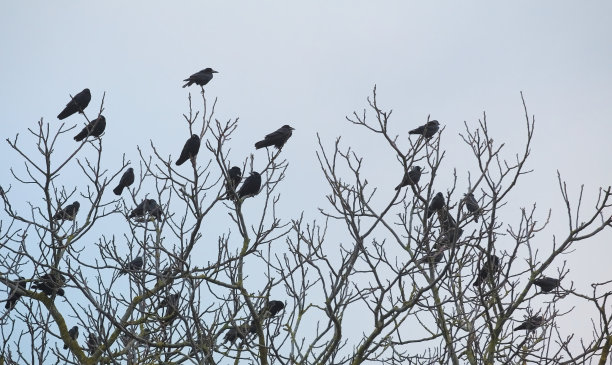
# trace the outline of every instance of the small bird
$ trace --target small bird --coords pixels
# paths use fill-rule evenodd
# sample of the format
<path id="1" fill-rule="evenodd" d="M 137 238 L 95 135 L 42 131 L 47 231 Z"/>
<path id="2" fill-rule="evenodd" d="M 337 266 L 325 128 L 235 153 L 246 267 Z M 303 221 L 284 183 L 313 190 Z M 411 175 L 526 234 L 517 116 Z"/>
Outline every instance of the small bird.
<path id="1" fill-rule="evenodd" d="M 539 287 L 540 287 L 541 291 L 547 293 L 558 287 L 560 284 L 560 280 L 558 279 L 547 277 L 543 277 L 538 279 L 533 280 L 533 284 Z"/>
<path id="2" fill-rule="evenodd" d="M 464 199 L 465 205 L 467 209 L 474 217 L 474 220 L 477 224 L 479 215 L 481 215 L 481 211 L 477 201 L 474 197 L 473 193 L 469 193 L 464 195 Z"/>
<path id="3" fill-rule="evenodd" d="M 258 172 L 252 171 L 250 176 L 246 178 L 243 184 L 240 188 L 237 194 L 239 199 L 246 197 L 257 195 L 261 187 L 261 177 Z"/>
<path id="4" fill-rule="evenodd" d="M 238 326 L 234 326 L 230 328 L 229 328 L 224 337 L 224 343 L 230 342 L 230 345 L 233 345 L 237 338 L 239 338 L 243 340 L 245 340 L 247 335 L 247 329 L 243 327 L 245 326 L 236 327 Z"/>
<path id="5" fill-rule="evenodd" d="M 15 283 L 15 282 L 11 283 L 17 287 L 13 287 L 10 292 L 8 298 L 6 302 L 5 307 L 9 312 L 15 307 L 17 302 L 22 296 L 24 290 L 26 290 L 26 286 L 27 282 L 25 278 L 19 276 L 19 281 Z"/>
<path id="6" fill-rule="evenodd" d="M 124 173 L 121 178 L 118 185 L 115 189 L 113 189 L 114 194 L 118 196 L 122 194 L 123 189 L 129 186 L 134 182 L 135 178 L 134 172 L 133 168 L 129 167 Z"/>
<path id="7" fill-rule="evenodd" d="M 126 274 L 126 273 L 140 270 L 143 266 L 144 262 L 142 256 L 139 256 L 134 259 L 128 263 L 119 271 L 119 275 Z"/>
<path id="8" fill-rule="evenodd" d="M 186 141 L 179 158 L 176 162 L 177 166 L 182 164 L 190 158 L 195 158 L 199 150 L 200 146 L 200 139 L 198 135 L 194 134 Z"/>
<path id="9" fill-rule="evenodd" d="M 50 296 L 56 295 L 64 296 L 65 292 L 61 287 L 65 285 L 65 278 L 59 272 L 55 272 L 45 274 L 34 281 L 31 286 L 32 289 L 42 291 L 45 295 Z"/>
<path id="10" fill-rule="evenodd" d="M 81 141 L 86 138 L 90 136 L 96 137 L 100 137 L 104 131 L 106 127 L 106 120 L 104 116 L 100 115 L 99 117 L 93 120 L 84 127 L 74 138 L 75 141 Z"/>
<path id="11" fill-rule="evenodd" d="M 265 147 L 271 146 L 275 146 L 277 149 L 281 149 L 287 141 L 292 135 L 293 128 L 288 125 L 285 125 L 275 131 L 265 136 L 264 140 L 259 141 L 255 143 L 255 148 L 258 149 Z"/>
<path id="12" fill-rule="evenodd" d="M 74 326 L 69 330 L 69 334 L 72 339 L 75 340 L 78 338 L 78 326 Z M 64 344 L 64 349 L 68 349 L 68 344 Z"/>
<path id="13" fill-rule="evenodd" d="M 57 117 L 60 121 L 68 117 L 77 112 L 82 113 L 83 111 L 88 105 L 91 99 L 91 94 L 89 89 L 85 88 L 84 90 L 74 96 L 71 101 L 67 103 L 65 108 L 60 113 Z"/>
<path id="14" fill-rule="evenodd" d="M 527 319 L 520 325 L 518 327 L 514 328 L 514 331 L 525 330 L 529 331 L 533 331 L 544 323 L 544 320 L 542 316 L 535 316 Z"/>
<path id="15" fill-rule="evenodd" d="M 445 204 L 445 200 L 443 194 L 439 191 L 434 197 L 431 202 L 428 208 L 427 218 L 430 218 L 433 214 L 434 212 L 439 210 L 443 208 Z"/>
<path id="16" fill-rule="evenodd" d="M 90 332 L 88 335 L 87 344 L 88 351 L 91 356 L 96 350 L 102 342 L 101 336 L 97 336 Z"/>
<path id="17" fill-rule="evenodd" d="M 144 199 L 141 203 L 136 206 L 129 215 L 129 218 L 143 218 L 147 213 L 152 216 L 154 216 L 157 220 L 161 219 L 161 215 L 162 213 L 161 208 L 154 199 Z"/>
<path id="18" fill-rule="evenodd" d="M 495 255 L 493 255 L 485 266 L 480 268 L 479 274 L 478 274 L 477 278 L 473 284 L 473 286 L 479 286 L 499 270 L 500 262 L 500 258 Z"/>
<path id="19" fill-rule="evenodd" d="M 396 187 L 395 186 L 395 190 L 399 190 L 401 187 L 405 186 L 409 186 L 413 185 L 418 184 L 419 181 L 421 176 L 421 167 L 419 166 L 414 166 L 409 172 L 404 175 L 403 179 L 400 184 Z"/>
<path id="20" fill-rule="evenodd" d="M 236 166 L 232 166 L 228 171 L 228 178 L 226 182 L 226 195 L 225 199 L 231 199 L 235 198 L 235 193 L 238 186 L 240 182 L 242 177 L 242 173 L 240 168 Z"/>
<path id="21" fill-rule="evenodd" d="M 439 129 L 439 122 L 436 120 L 432 120 L 421 126 L 408 132 L 409 134 L 413 134 L 422 135 L 426 138 L 428 139 L 432 137 Z"/>
<path id="22" fill-rule="evenodd" d="M 193 74 L 188 78 L 184 80 L 186 83 L 183 88 L 190 86 L 195 83 L 196 85 L 203 86 L 207 84 L 213 77 L 213 73 L 219 73 L 211 68 L 206 68 Z"/>
<path id="23" fill-rule="evenodd" d="M 76 201 L 71 204 L 67 206 L 63 209 L 58 210 L 55 214 L 52 219 L 57 221 L 58 220 L 69 220 L 74 221 L 76 215 L 80 207 L 80 202 Z"/>

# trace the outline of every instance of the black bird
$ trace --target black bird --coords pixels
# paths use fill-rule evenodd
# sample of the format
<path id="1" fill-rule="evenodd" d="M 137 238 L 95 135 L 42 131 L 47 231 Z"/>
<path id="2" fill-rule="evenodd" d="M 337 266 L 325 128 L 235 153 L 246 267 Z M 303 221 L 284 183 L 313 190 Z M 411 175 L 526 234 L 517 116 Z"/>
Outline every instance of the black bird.
<path id="1" fill-rule="evenodd" d="M 420 126 L 417 128 L 410 131 L 409 130 L 409 134 L 413 134 L 422 135 L 426 138 L 428 139 L 432 137 L 439 129 L 439 123 L 437 120 L 433 120 L 428 122 L 424 125 Z"/>
<path id="2" fill-rule="evenodd" d="M 190 158 L 195 158 L 199 150 L 200 146 L 200 139 L 198 135 L 194 134 L 186 141 L 179 158 L 176 162 L 176 165 L 181 165 Z"/>
<path id="3" fill-rule="evenodd" d="M 449 245 L 457 242 L 461 236 L 464 230 L 458 227 L 457 227 L 455 228 L 451 228 L 443 232 L 440 236 L 438 242 L 443 245 Z"/>
<path id="4" fill-rule="evenodd" d="M 259 312 L 259 318 L 262 322 L 267 319 L 273 317 L 281 311 L 286 306 L 283 302 L 276 300 L 272 300 L 267 303 Z M 248 328 L 249 332 L 253 334 L 257 332 L 256 322 L 257 321 L 253 320 Z"/>
<path id="5" fill-rule="evenodd" d="M 158 308 L 164 306 L 166 307 L 166 311 L 164 315 L 161 319 L 162 324 L 166 325 L 171 323 L 178 315 L 179 302 L 180 298 L 180 293 L 176 293 L 167 296 L 166 298 L 161 301 Z"/>
<path id="6" fill-rule="evenodd" d="M 53 296 L 55 294 L 62 296 L 65 294 L 64 289 L 60 288 L 65 285 L 65 278 L 58 272 L 51 273 L 47 273 L 42 276 L 34 281 L 31 286 L 32 289 L 42 291 L 45 295 L 49 296 Z"/>
<path id="7" fill-rule="evenodd" d="M 134 182 L 135 178 L 133 168 L 129 167 L 126 171 L 122 176 L 120 180 L 118 185 L 113 191 L 115 195 L 121 195 L 124 188 L 129 186 Z"/>
<path id="8" fill-rule="evenodd" d="M 445 204 L 445 200 L 443 194 L 439 191 L 434 197 L 430 203 L 429 207 L 428 208 L 427 218 L 430 218 L 433 214 L 435 212 L 443 208 Z"/>
<path id="9" fill-rule="evenodd" d="M 238 326 L 234 326 L 230 328 L 229 328 L 224 337 L 224 343 L 230 342 L 230 345 L 233 345 L 237 338 L 239 338 L 243 340 L 245 340 L 247 335 L 247 329 L 243 327 L 245 326 L 236 327 Z"/>
<path id="10" fill-rule="evenodd" d="M 229 169 L 228 174 L 228 178 L 226 182 L 226 199 L 235 198 L 235 192 L 240 182 L 242 177 L 242 173 L 240 167 L 234 166 Z"/>
<path id="11" fill-rule="evenodd" d="M 213 77 L 213 73 L 219 73 L 211 68 L 207 68 L 193 74 L 188 78 L 184 80 L 186 83 L 183 88 L 190 86 L 195 83 L 196 85 L 203 86 L 207 84 Z"/>
<path id="12" fill-rule="evenodd" d="M 129 218 L 143 218 L 147 213 L 159 220 L 161 217 L 162 211 L 161 213 L 161 208 L 154 199 L 144 199 L 141 203 L 137 205 L 135 209 L 129 214 Z"/>
<path id="13" fill-rule="evenodd" d="M 540 287 L 541 291 L 547 293 L 551 291 L 560 285 L 560 280 L 558 279 L 547 277 L 543 277 L 538 279 L 533 280 L 533 284 L 539 287 Z"/>
<path id="14" fill-rule="evenodd" d="M 75 340 L 78 338 L 78 326 L 74 326 L 69 330 L 69 334 L 72 339 Z M 68 344 L 64 344 L 64 349 L 68 349 Z"/>
<path id="15" fill-rule="evenodd" d="M 10 292 L 9 296 L 6 302 L 5 307 L 9 312 L 15 307 L 17 302 L 22 296 L 24 290 L 26 290 L 26 286 L 27 282 L 25 278 L 19 276 L 19 281 L 11 283 L 18 286 L 12 288 Z"/>
<path id="16" fill-rule="evenodd" d="M 91 355 L 96 351 L 97 347 L 101 344 L 102 340 L 100 336 L 97 336 L 90 332 L 88 335 L 87 344 L 89 354 Z"/>
<path id="17" fill-rule="evenodd" d="M 85 88 L 84 90 L 74 96 L 71 101 L 67 103 L 65 108 L 62 111 L 57 117 L 60 121 L 68 117 L 77 112 L 83 113 L 82 112 L 88 105 L 91 99 L 91 94 L 89 89 Z"/>
<path id="18" fill-rule="evenodd" d="M 533 331 L 544 323 L 544 320 L 542 316 L 535 316 L 527 319 L 520 325 L 518 327 L 514 328 L 514 331 L 525 330 L 529 331 Z"/>
<path id="19" fill-rule="evenodd" d="M 400 184 L 396 187 L 395 186 L 395 190 L 399 190 L 401 187 L 405 186 L 409 186 L 413 185 L 418 184 L 419 181 L 421 176 L 421 167 L 419 166 L 414 166 L 409 172 L 404 175 L 403 179 Z"/>
<path id="20" fill-rule="evenodd" d="M 271 146 L 275 146 L 277 149 L 281 149 L 287 141 L 291 136 L 294 129 L 288 125 L 285 125 L 275 131 L 265 136 L 264 140 L 255 143 L 255 148 L 258 149 L 265 147 Z"/>
<path id="21" fill-rule="evenodd" d="M 142 256 L 139 256 L 134 259 L 128 263 L 119 271 L 119 275 L 126 274 L 126 273 L 140 270 L 143 266 L 144 262 Z"/>
<path id="22" fill-rule="evenodd" d="M 258 172 L 252 171 L 250 176 L 246 178 L 243 184 L 240 188 L 237 194 L 239 199 L 245 197 L 257 195 L 261 187 L 261 177 Z"/>
<path id="23" fill-rule="evenodd" d="M 464 195 L 464 199 L 465 205 L 468 211 L 474 216 L 474 220 L 477 224 L 478 218 L 481 213 L 481 211 L 477 201 L 474 197 L 473 193 L 469 193 Z"/>
<path id="24" fill-rule="evenodd" d="M 479 274 L 478 274 L 477 278 L 473 284 L 473 286 L 479 286 L 489 278 L 493 276 L 499 269 L 500 263 L 499 257 L 493 255 L 485 266 L 480 268 Z"/>
<path id="25" fill-rule="evenodd" d="M 93 120 L 84 127 L 74 138 L 75 141 L 81 141 L 86 138 L 90 136 L 96 137 L 100 137 L 104 131 L 106 127 L 106 120 L 104 116 L 100 115 L 99 117 Z"/>
<path id="26" fill-rule="evenodd" d="M 76 215 L 80 207 L 80 202 L 76 201 L 71 204 L 67 206 L 63 209 L 58 210 L 53 217 L 53 220 L 69 220 L 74 221 Z"/>

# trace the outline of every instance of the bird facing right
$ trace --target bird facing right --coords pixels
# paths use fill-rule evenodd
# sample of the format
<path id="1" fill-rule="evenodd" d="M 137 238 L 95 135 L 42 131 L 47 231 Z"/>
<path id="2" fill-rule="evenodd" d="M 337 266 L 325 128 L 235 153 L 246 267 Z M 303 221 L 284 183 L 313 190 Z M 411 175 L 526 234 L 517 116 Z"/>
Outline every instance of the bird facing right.
<path id="1" fill-rule="evenodd" d="M 541 291 L 546 293 L 550 292 L 554 289 L 560 285 L 560 280 L 558 279 L 547 277 L 544 277 L 533 280 L 533 284 L 539 287 L 540 287 Z"/>
<path id="2" fill-rule="evenodd" d="M 89 89 L 85 87 L 85 89 L 74 96 L 66 105 L 66 106 L 60 113 L 57 117 L 60 121 L 78 112 L 82 113 L 83 111 L 88 105 L 91 99 L 91 94 Z"/>
<path id="3" fill-rule="evenodd" d="M 120 180 L 118 185 L 113 191 L 115 195 L 121 195 L 124 188 L 129 186 L 134 182 L 135 178 L 134 171 L 130 166 L 122 176 Z"/>
<path id="4" fill-rule="evenodd" d="M 439 129 L 439 122 L 436 120 L 432 120 L 423 125 L 416 128 L 410 131 L 409 130 L 409 134 L 414 134 L 421 135 L 427 139 L 431 138 Z"/>
<path id="5" fill-rule="evenodd" d="M 250 176 L 246 178 L 243 184 L 240 188 L 237 194 L 239 199 L 246 197 L 257 195 L 261 187 L 261 177 L 259 173 L 255 171 L 253 171 Z"/>
<path id="6" fill-rule="evenodd" d="M 277 149 L 281 149 L 287 141 L 292 135 L 294 128 L 288 125 L 285 125 L 277 130 L 267 135 L 266 135 L 264 139 L 255 143 L 255 148 L 258 149 L 265 147 L 273 146 L 277 148 Z"/>
<path id="7" fill-rule="evenodd" d="M 427 218 L 430 218 L 433 214 L 434 212 L 439 210 L 443 208 L 445 204 L 445 200 L 443 194 L 439 191 L 434 197 L 431 202 L 428 208 Z"/>
<path id="8" fill-rule="evenodd" d="M 58 210 L 55 214 L 52 219 L 57 221 L 58 220 L 69 220 L 74 221 L 76 214 L 77 214 L 80 207 L 80 202 L 76 201 L 62 209 Z"/>
<path id="9" fill-rule="evenodd" d="M 176 165 L 179 166 L 184 163 L 187 159 L 194 158 L 197 156 L 200 146 L 200 140 L 199 135 L 193 134 L 186 142 L 182 150 L 179 158 L 176 162 Z"/>
<path id="10" fill-rule="evenodd" d="M 69 330 L 69 336 L 73 339 L 71 340 L 76 340 L 78 337 L 78 326 L 74 326 Z M 64 349 L 68 349 L 68 344 L 64 344 Z"/>
<path id="11" fill-rule="evenodd" d="M 520 325 L 512 330 L 514 331 L 525 330 L 529 331 L 533 331 L 544 323 L 544 320 L 542 316 L 535 316 L 527 319 Z"/>
<path id="12" fill-rule="evenodd" d="M 90 136 L 96 137 L 100 137 L 104 131 L 106 126 L 106 120 L 104 116 L 100 115 L 99 117 L 93 120 L 84 127 L 74 138 L 75 141 L 81 141 L 86 138 Z"/>
<path id="13" fill-rule="evenodd" d="M 395 187 L 395 190 L 399 190 L 401 187 L 405 186 L 409 186 L 413 185 L 418 184 L 419 181 L 421 176 L 421 167 L 419 166 L 413 166 L 411 170 L 407 173 L 404 175 L 403 179 L 399 185 Z"/>
<path id="14" fill-rule="evenodd" d="M 195 83 L 196 85 L 203 86 L 207 84 L 213 77 L 213 73 L 219 73 L 211 68 L 206 68 L 193 74 L 184 80 L 186 83 L 183 88 L 190 86 Z"/>

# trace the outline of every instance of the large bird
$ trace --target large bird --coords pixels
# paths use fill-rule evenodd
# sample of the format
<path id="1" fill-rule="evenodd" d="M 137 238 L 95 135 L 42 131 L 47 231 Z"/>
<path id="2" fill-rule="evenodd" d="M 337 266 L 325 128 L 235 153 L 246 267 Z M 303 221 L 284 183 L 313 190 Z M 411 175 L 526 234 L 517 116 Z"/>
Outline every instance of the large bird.
<path id="1" fill-rule="evenodd" d="M 75 141 L 81 141 L 86 138 L 90 136 L 96 137 L 100 137 L 104 131 L 106 126 L 106 120 L 104 116 L 100 115 L 99 117 L 93 120 L 84 127 L 74 138 Z"/>
<path id="2" fill-rule="evenodd" d="M 77 112 L 82 112 L 88 105 L 91 99 L 91 94 L 89 89 L 85 88 L 84 90 L 74 96 L 71 101 L 67 103 L 65 108 L 60 113 L 57 117 L 60 121 L 68 117 Z"/>
<path id="3" fill-rule="evenodd" d="M 213 73 L 219 73 L 211 68 L 206 68 L 193 74 L 184 80 L 186 83 L 183 88 L 190 86 L 195 83 L 196 85 L 203 86 L 207 84 L 213 77 Z"/>
<path id="4" fill-rule="evenodd" d="M 544 320 L 542 316 L 535 316 L 527 319 L 520 325 L 518 327 L 514 328 L 514 331 L 525 330 L 529 331 L 533 331 L 544 323 Z"/>
<path id="5" fill-rule="evenodd" d="M 164 316 L 160 320 L 163 325 L 170 324 L 178 315 L 179 304 L 180 298 L 179 292 L 174 294 L 168 295 L 165 299 L 160 302 L 160 307 L 165 306 L 166 310 Z"/>
<path id="6" fill-rule="evenodd" d="M 264 139 L 255 143 L 255 148 L 258 149 L 265 147 L 274 146 L 278 149 L 282 149 L 284 145 L 291 136 L 294 129 L 290 125 L 285 125 L 277 130 L 267 135 L 266 135 Z"/>
<path id="7" fill-rule="evenodd" d="M 69 220 L 74 221 L 76 215 L 80 207 L 80 202 L 76 201 L 62 209 L 60 209 L 54 214 L 53 219 L 54 220 Z"/>
<path id="8" fill-rule="evenodd" d="M 240 182 L 242 177 L 242 173 L 240 168 L 236 166 L 232 166 L 228 171 L 228 178 L 226 182 L 226 199 L 231 199 L 235 198 L 235 192 Z"/>
<path id="9" fill-rule="evenodd" d="M 8 298 L 6 302 L 5 307 L 9 312 L 15 307 L 17 302 L 22 296 L 23 292 L 26 288 L 27 281 L 24 277 L 20 277 L 18 282 L 11 283 L 16 286 L 12 288 L 9 294 Z"/>
<path id="10" fill-rule="evenodd" d="M 176 165 L 182 165 L 186 160 L 191 158 L 195 158 L 199 150 L 200 146 L 200 139 L 198 135 L 194 134 L 186 141 L 179 158 L 176 162 Z"/>
<path id="11" fill-rule="evenodd" d="M 547 277 L 543 277 L 538 279 L 533 280 L 533 284 L 539 287 L 542 291 L 547 293 L 551 291 L 560 285 L 560 280 L 558 279 Z"/>
<path id="12" fill-rule="evenodd" d="M 161 219 L 162 212 L 160 207 L 154 199 L 145 199 L 133 209 L 128 218 L 143 218 L 147 213 L 152 216 L 159 220 Z"/>
<path id="13" fill-rule="evenodd" d="M 409 172 L 405 173 L 405 174 L 400 184 L 396 187 L 395 186 L 395 190 L 399 190 L 401 187 L 414 185 L 418 183 L 420 179 L 421 175 L 421 167 L 419 166 L 414 166 Z"/>
<path id="14" fill-rule="evenodd" d="M 489 278 L 493 276 L 499 270 L 500 264 L 500 258 L 495 255 L 493 255 L 485 266 L 481 267 L 477 277 L 472 286 L 479 286 Z"/>
<path id="15" fill-rule="evenodd" d="M 427 218 L 430 218 L 433 214 L 435 212 L 443 208 L 445 204 L 445 200 L 443 194 L 440 192 L 438 192 L 431 201 L 429 206 L 428 209 Z"/>
<path id="16" fill-rule="evenodd" d="M 467 193 L 469 194 L 465 194 L 464 200 L 467 210 L 474 216 L 474 220 L 477 224 L 478 222 L 478 218 L 481 213 L 481 211 L 477 201 L 474 196 L 473 193 Z"/>
<path id="17" fill-rule="evenodd" d="M 143 266 L 144 262 L 142 256 L 139 256 L 134 259 L 128 263 L 119 271 L 119 275 L 125 274 L 129 272 L 132 272 L 140 270 Z"/>
<path id="18" fill-rule="evenodd" d="M 277 314 L 284 309 L 285 305 L 283 302 L 276 300 L 272 300 L 267 303 L 259 312 L 259 318 L 262 322 L 267 319 L 273 317 Z M 256 322 L 254 319 L 250 324 L 248 329 L 250 333 L 257 333 L 257 327 Z"/>
<path id="19" fill-rule="evenodd" d="M 410 131 L 409 130 L 409 134 L 414 134 L 421 135 L 428 139 L 432 137 L 439 129 L 439 122 L 436 120 L 432 120 L 421 126 Z"/>
<path id="20" fill-rule="evenodd" d="M 31 289 L 42 291 L 46 296 L 52 296 L 56 294 L 62 296 L 66 295 L 63 288 L 61 287 L 65 285 L 65 278 L 58 272 L 54 271 L 51 273 L 47 273 L 32 282 Z"/>
<path id="21" fill-rule="evenodd" d="M 233 326 L 229 328 L 224 337 L 224 343 L 230 342 L 230 346 L 233 345 L 237 338 L 239 338 L 243 340 L 245 340 L 248 333 L 248 329 L 243 326 L 245 325 L 238 327 L 237 326 Z"/>
<path id="22" fill-rule="evenodd" d="M 78 331 L 78 326 L 73 326 L 69 331 L 69 336 L 74 340 L 76 340 L 77 339 L 79 334 Z M 68 344 L 64 344 L 64 349 L 68 349 Z"/>
<path id="23" fill-rule="evenodd" d="M 113 191 L 115 195 L 121 195 L 124 188 L 129 186 L 134 182 L 135 178 L 133 168 L 129 167 L 126 171 L 122 176 L 120 180 L 118 185 Z"/>
<path id="24" fill-rule="evenodd" d="M 247 177 L 237 193 L 239 198 L 247 197 L 257 195 L 261 187 L 261 177 L 258 172 L 252 171 L 249 177 Z"/>

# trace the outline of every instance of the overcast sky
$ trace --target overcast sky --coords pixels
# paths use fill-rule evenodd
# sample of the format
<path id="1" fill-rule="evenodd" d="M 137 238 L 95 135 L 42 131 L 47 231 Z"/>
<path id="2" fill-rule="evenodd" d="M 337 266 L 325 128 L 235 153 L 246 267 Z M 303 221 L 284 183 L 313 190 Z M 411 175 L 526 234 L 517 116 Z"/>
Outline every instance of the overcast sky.
<path id="1" fill-rule="evenodd" d="M 548 209 L 553 209 L 552 224 L 538 239 L 538 245 L 549 245 L 553 234 L 564 238 L 566 220 L 555 174 L 559 170 L 575 197 L 581 183 L 586 190 L 585 212 L 591 208 L 597 187 L 611 185 L 612 85 L 612 1 L 554 1 L 497 2 L 313 1 L 298 3 L 283 1 L 249 2 L 160 1 L 46 2 L 4 1 L 0 6 L 0 135 L 5 138 L 24 133 L 40 119 L 59 125 L 56 117 L 70 97 L 87 86 L 92 92 L 92 106 L 98 107 L 105 91 L 106 139 L 113 142 L 105 152 L 109 168 L 120 165 L 122 153 L 134 162 L 138 160 L 136 145 L 147 147 L 152 139 L 161 151 L 176 158 L 189 134 L 181 117 L 187 110 L 187 93 L 198 94 L 198 88 L 181 88 L 183 78 L 207 66 L 219 71 L 206 89 L 209 98 L 218 97 L 217 119 L 240 118 L 240 126 L 232 143 L 232 159 L 240 161 L 253 152 L 254 141 L 286 123 L 297 128 L 283 152 L 290 164 L 285 182 L 281 188 L 283 211 L 295 218 L 302 210 L 314 217 L 318 206 L 324 207 L 326 188 L 315 156 L 317 131 L 330 148 L 336 136 L 342 135 L 345 145 L 354 145 L 363 158 L 369 181 L 389 193 L 381 193 L 387 200 L 404 171 L 382 143 L 346 123 L 344 116 L 363 109 L 376 83 L 380 106 L 393 110 L 392 129 L 404 138 L 408 130 L 424 122 L 428 115 L 444 124 L 448 175 L 439 177 L 440 190 L 456 166 L 465 186 L 468 150 L 457 134 L 463 131 L 463 121 L 474 126 L 485 110 L 495 142 L 507 142 L 506 158 L 521 150 L 525 132 L 520 92 L 524 93 L 529 112 L 536 116 L 536 129 L 529 167 L 536 171 L 522 180 L 513 196 L 518 205 L 505 210 L 509 221 L 519 214 L 517 207 L 537 203 L 539 218 L 544 221 Z M 610 280 L 609 258 L 611 252 L 609 232 L 594 240 L 582 244 L 568 259 L 572 264 L 571 280 L 578 282 Z M 2 142 L 0 184 L 12 183 L 7 167 L 17 164 L 17 155 Z M 81 123 L 77 117 L 66 122 Z"/>

